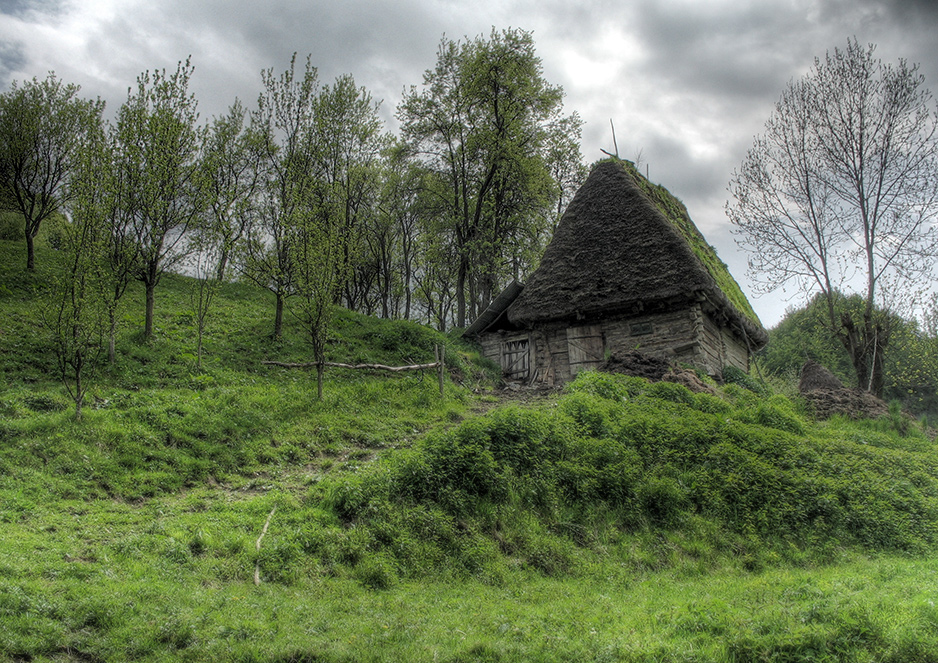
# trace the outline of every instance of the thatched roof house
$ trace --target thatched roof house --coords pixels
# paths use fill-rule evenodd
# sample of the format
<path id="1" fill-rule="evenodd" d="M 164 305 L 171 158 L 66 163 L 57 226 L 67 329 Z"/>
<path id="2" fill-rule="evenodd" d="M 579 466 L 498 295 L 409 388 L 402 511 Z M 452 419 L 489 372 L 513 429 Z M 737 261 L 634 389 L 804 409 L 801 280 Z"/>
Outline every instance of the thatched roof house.
<path id="1" fill-rule="evenodd" d="M 637 350 L 693 364 L 718 377 L 726 364 L 748 370 L 749 354 L 766 343 L 766 332 L 734 279 L 690 219 L 685 207 L 664 188 L 648 182 L 629 162 L 612 159 L 598 163 L 565 212 L 539 266 L 525 286 L 511 284 L 465 332 L 480 341 L 485 355 L 500 363 L 510 378 L 552 383 L 567 381 L 581 369 L 595 366 L 614 353 Z"/>

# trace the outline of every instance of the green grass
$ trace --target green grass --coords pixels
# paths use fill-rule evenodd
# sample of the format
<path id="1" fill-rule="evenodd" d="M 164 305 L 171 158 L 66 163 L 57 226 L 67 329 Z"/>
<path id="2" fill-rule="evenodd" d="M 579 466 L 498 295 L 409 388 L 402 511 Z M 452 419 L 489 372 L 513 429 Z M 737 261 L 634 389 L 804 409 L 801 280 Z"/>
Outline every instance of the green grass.
<path id="1" fill-rule="evenodd" d="M 157 293 L 157 340 L 141 342 L 141 291 L 128 294 L 115 367 L 101 366 L 82 422 L 55 377 L 36 314 L 56 254 L 42 250 L 37 276 L 17 272 L 18 242 L 0 244 L 0 661 L 929 661 L 938 659 L 938 615 L 934 595 L 938 533 L 938 450 L 918 427 L 903 420 L 813 422 L 797 402 L 740 377 L 715 395 L 693 394 L 679 385 L 586 372 L 562 392 L 528 402 L 498 404 L 490 393 L 491 373 L 472 349 L 419 325 L 338 312 L 329 359 L 351 362 L 410 363 L 431 360 L 434 343 L 446 342 L 450 371 L 442 398 L 433 372 L 399 375 L 329 369 L 323 401 L 317 401 L 314 374 L 261 365 L 264 360 L 309 361 L 308 350 L 292 319 L 281 342 L 269 338 L 274 303 L 268 294 L 242 284 L 225 285 L 210 323 L 203 369 L 196 368 L 187 278 L 169 275 Z"/>

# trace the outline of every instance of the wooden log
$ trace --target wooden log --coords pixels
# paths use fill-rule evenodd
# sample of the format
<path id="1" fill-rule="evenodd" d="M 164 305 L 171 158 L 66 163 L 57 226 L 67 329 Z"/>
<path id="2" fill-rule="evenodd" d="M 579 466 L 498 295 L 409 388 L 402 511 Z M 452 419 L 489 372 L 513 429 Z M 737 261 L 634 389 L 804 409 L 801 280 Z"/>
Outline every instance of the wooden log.
<path id="1" fill-rule="evenodd" d="M 324 365 L 330 367 L 362 370 L 363 369 L 382 370 L 396 372 L 414 370 L 425 370 L 438 367 L 439 362 L 402 366 L 390 366 L 379 364 L 350 364 L 331 362 L 325 362 Z M 273 361 L 262 361 L 261 363 L 265 365 L 271 365 L 286 368 L 312 368 L 318 365 L 314 362 L 300 363 L 296 363 Z"/>

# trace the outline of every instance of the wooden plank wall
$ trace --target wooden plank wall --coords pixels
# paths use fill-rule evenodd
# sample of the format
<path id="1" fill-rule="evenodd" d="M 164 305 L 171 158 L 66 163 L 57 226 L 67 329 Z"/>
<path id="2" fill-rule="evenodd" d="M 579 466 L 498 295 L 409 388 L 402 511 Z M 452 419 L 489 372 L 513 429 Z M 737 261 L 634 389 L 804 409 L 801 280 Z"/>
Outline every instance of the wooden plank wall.
<path id="1" fill-rule="evenodd" d="M 714 376 L 720 376 L 724 365 L 733 365 L 748 371 L 748 351 L 744 344 L 727 330 L 723 329 L 697 304 L 682 309 L 668 312 L 616 317 L 586 325 L 579 325 L 559 322 L 540 326 L 534 330 L 522 332 L 500 332 L 484 335 L 480 340 L 484 356 L 501 365 L 505 343 L 529 338 L 531 366 L 528 381 L 551 385 L 571 382 L 577 371 L 597 365 L 610 355 L 637 350 L 648 355 L 665 357 L 674 361 L 692 364 Z"/>

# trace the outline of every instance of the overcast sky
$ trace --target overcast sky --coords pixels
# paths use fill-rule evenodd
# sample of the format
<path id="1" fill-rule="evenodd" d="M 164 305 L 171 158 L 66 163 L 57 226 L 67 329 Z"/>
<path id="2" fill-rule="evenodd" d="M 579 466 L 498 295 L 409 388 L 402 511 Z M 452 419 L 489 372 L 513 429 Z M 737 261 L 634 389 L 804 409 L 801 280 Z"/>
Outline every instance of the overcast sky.
<path id="1" fill-rule="evenodd" d="M 192 83 L 203 119 L 223 113 L 236 96 L 251 106 L 259 93 L 261 69 L 285 70 L 293 53 L 310 54 L 323 83 L 349 72 L 379 100 L 390 129 L 403 88 L 421 84 L 423 71 L 434 66 L 440 38 L 471 38 L 509 27 L 532 31 L 547 81 L 564 87 L 566 112 L 577 111 L 585 122 L 583 150 L 587 164 L 603 156 L 600 149 L 613 150 L 610 120 L 615 123 L 619 155 L 634 160 L 640 153 L 652 180 L 665 186 L 686 204 L 693 219 L 742 285 L 766 326 L 777 324 L 787 305 L 802 303 L 790 293 L 755 298 L 746 273 L 746 255 L 737 248 L 724 213 L 728 181 L 770 113 L 785 84 L 807 72 L 816 57 L 846 45 L 848 38 L 877 45 L 877 56 L 889 63 L 902 58 L 920 65 L 928 87 L 938 93 L 938 0 L 320 0 L 0 0 L 0 86 L 6 89 L 11 81 L 45 76 L 51 69 L 63 80 L 81 85 L 83 95 L 105 99 L 112 113 L 124 100 L 137 75 L 146 69 L 173 68 L 190 54 L 195 70 Z"/>

